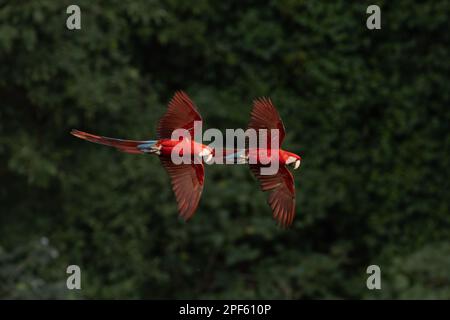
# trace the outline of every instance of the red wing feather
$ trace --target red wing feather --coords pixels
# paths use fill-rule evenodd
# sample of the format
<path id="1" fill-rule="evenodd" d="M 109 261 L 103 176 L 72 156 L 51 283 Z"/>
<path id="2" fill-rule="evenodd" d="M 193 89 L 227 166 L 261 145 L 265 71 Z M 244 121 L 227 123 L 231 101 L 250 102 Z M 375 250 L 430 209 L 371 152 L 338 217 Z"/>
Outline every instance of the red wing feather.
<path id="1" fill-rule="evenodd" d="M 182 91 L 177 91 L 170 102 L 167 110 L 163 117 L 159 120 L 157 128 L 157 134 L 159 139 L 170 139 L 173 131 L 182 128 L 190 131 L 192 139 L 194 134 L 193 129 L 194 125 L 194 121 L 203 121 L 194 104 L 187 94 Z"/>
<path id="2" fill-rule="evenodd" d="M 248 127 L 254 129 L 258 132 L 259 129 L 267 129 L 267 137 L 268 149 L 270 146 L 270 144 L 273 139 L 277 138 L 276 136 L 272 136 L 270 132 L 271 129 L 279 129 L 279 146 L 280 148 L 285 136 L 285 130 L 284 125 L 278 113 L 271 100 L 265 97 L 254 100 L 253 104 L 253 108 L 251 114 L 251 118 Z"/>
<path id="3" fill-rule="evenodd" d="M 260 165 L 250 165 L 250 168 L 255 177 L 259 180 L 262 191 L 269 191 L 268 202 L 271 208 L 272 208 L 273 216 L 282 227 L 287 227 L 291 225 L 295 216 L 295 190 L 293 177 L 289 170 L 285 166 L 280 167 L 278 173 L 274 175 L 261 175 L 260 171 L 261 167 Z"/>
<path id="4" fill-rule="evenodd" d="M 204 168 L 202 164 L 183 164 L 177 165 L 172 163 L 170 159 L 160 158 L 163 166 L 169 174 L 171 180 L 172 188 L 175 194 L 176 199 L 180 216 L 185 220 L 187 220 L 191 218 L 197 209 L 203 189 L 204 177 Z"/>
<path id="5" fill-rule="evenodd" d="M 144 153 L 138 149 L 137 146 L 144 143 L 146 143 L 149 141 L 142 141 L 128 140 L 118 139 L 95 135 L 74 129 L 71 132 L 72 135 L 81 139 L 100 144 L 109 146 L 114 147 L 123 152 L 130 153 Z"/>

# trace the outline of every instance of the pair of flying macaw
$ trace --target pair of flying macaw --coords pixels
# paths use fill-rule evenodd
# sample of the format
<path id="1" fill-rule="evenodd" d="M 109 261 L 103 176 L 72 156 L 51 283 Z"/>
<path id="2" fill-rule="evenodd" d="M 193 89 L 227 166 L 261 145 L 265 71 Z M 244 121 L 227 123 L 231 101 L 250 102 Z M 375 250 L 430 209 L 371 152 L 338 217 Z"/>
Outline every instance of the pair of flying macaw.
<path id="1" fill-rule="evenodd" d="M 204 157 L 208 161 L 216 151 L 207 146 L 194 141 L 194 122 L 202 119 L 195 105 L 185 92 L 177 91 L 169 104 L 167 111 L 157 124 L 157 140 L 145 140 L 141 141 L 117 139 L 99 136 L 77 130 L 72 130 L 71 134 L 79 138 L 92 142 L 114 147 L 122 152 L 134 154 L 143 154 L 147 153 L 157 155 L 169 175 L 178 206 L 179 215 L 186 221 L 190 219 L 197 209 L 204 185 Z M 262 163 L 258 156 L 260 150 L 249 148 L 229 153 L 226 157 L 249 163 L 251 171 L 259 181 L 262 191 L 269 191 L 268 202 L 272 210 L 274 218 L 280 226 L 287 227 L 292 224 L 295 214 L 295 189 L 293 176 L 286 166 L 293 166 L 296 170 L 300 165 L 301 157 L 293 153 L 284 150 L 280 147 L 274 161 L 278 161 L 278 170 L 275 174 L 267 175 L 261 174 L 261 168 L 268 165 L 267 162 Z M 270 99 L 261 98 L 254 101 L 248 128 L 256 130 L 266 129 L 268 133 L 267 140 L 270 148 L 270 141 L 275 138 L 279 139 L 278 147 L 282 144 L 285 134 L 285 129 L 283 123 Z M 180 143 L 191 143 L 190 149 L 191 157 L 201 160 L 186 164 L 175 164 L 171 159 L 172 150 Z M 186 129 L 191 136 L 184 139 L 172 140 L 172 132 L 177 129 Z M 271 137 L 271 129 L 278 129 L 279 134 L 275 137 Z M 271 158 L 269 154 L 269 162 Z"/>

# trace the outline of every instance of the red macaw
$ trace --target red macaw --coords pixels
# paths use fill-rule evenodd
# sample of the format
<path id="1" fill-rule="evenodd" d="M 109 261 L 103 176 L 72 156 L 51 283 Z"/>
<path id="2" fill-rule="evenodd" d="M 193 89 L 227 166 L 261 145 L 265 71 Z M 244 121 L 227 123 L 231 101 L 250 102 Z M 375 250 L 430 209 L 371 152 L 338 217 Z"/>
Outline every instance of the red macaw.
<path id="1" fill-rule="evenodd" d="M 133 154 L 144 154 L 146 153 L 158 155 L 164 168 L 165 168 L 169 175 L 178 206 L 179 214 L 185 221 L 189 220 L 195 212 L 198 206 L 203 189 L 204 181 L 204 167 L 201 161 L 192 162 L 189 164 L 174 164 L 171 159 L 171 155 L 173 148 L 181 143 L 191 143 L 190 151 L 192 159 L 197 158 L 207 157 L 206 161 L 210 160 L 212 156 L 212 151 L 209 147 L 194 141 L 194 121 L 203 121 L 194 104 L 185 92 L 179 91 L 174 96 L 170 102 L 167 110 L 163 117 L 159 120 L 157 128 L 157 134 L 158 140 L 146 140 L 142 141 L 115 139 L 91 134 L 77 130 L 72 130 L 71 134 L 79 138 L 92 142 L 114 147 L 120 151 Z M 172 140 L 171 137 L 173 131 L 180 128 L 188 130 L 191 136 L 178 140 Z M 182 156 L 185 149 L 179 147 L 179 155 Z"/>
<path id="2" fill-rule="evenodd" d="M 262 191 L 269 191 L 268 202 L 272 210 L 274 219 L 283 227 L 287 227 L 291 225 L 295 216 L 295 189 L 293 176 L 287 168 L 288 164 L 296 169 L 300 166 L 301 160 L 300 156 L 280 148 L 285 136 L 285 127 L 280 117 L 271 100 L 266 98 L 254 99 L 254 103 L 248 128 L 256 130 L 257 134 L 260 129 L 267 129 L 267 148 L 261 148 L 258 142 L 258 148 L 250 147 L 227 156 L 228 158 L 232 157 L 240 163 L 249 163 L 250 168 L 254 176 L 259 180 Z M 279 166 L 277 173 L 269 175 L 262 175 L 261 168 L 270 165 L 265 161 L 278 161 Z M 275 138 L 279 140 L 278 149 L 272 149 L 271 147 Z M 278 135 L 272 135 L 270 129 L 278 129 Z M 272 157 L 273 152 L 278 152 L 278 157 Z M 264 155 L 264 161 L 261 160 Z"/>

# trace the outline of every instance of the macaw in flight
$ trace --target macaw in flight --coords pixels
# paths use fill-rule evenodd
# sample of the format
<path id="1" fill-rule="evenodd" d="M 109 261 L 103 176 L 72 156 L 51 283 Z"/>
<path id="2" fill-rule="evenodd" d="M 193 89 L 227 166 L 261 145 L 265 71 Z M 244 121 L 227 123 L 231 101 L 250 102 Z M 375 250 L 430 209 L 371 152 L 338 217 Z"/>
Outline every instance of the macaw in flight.
<path id="1" fill-rule="evenodd" d="M 301 163 L 301 158 L 299 155 L 280 149 L 285 136 L 285 127 L 275 107 L 270 99 L 266 98 L 254 99 L 254 103 L 248 128 L 258 131 L 262 129 L 267 130 L 267 147 L 261 147 L 260 141 L 258 141 L 257 147 L 250 147 L 226 156 L 226 158 L 235 160 L 239 163 L 248 163 L 252 173 L 260 183 L 262 191 L 269 191 L 268 202 L 272 210 L 273 217 L 281 227 L 289 227 L 293 222 L 295 215 L 295 188 L 293 176 L 286 166 L 291 166 L 298 170 Z M 278 161 L 278 170 L 275 174 L 263 175 L 261 169 L 263 167 L 268 167 L 268 163 L 261 160 L 263 154 L 270 161 Z M 278 129 L 278 134 L 272 134 L 271 129 Z M 278 153 L 276 157 L 271 156 L 274 152 Z M 278 140 L 278 144 L 274 144 L 274 138 Z M 270 148 L 273 143 L 274 147 Z"/>
<path id="2" fill-rule="evenodd" d="M 161 163 L 170 176 L 172 188 L 174 192 L 178 206 L 179 215 L 186 221 L 192 217 L 196 210 L 203 190 L 204 180 L 204 167 L 201 160 L 206 156 L 206 163 L 213 157 L 212 151 L 209 147 L 194 141 L 194 121 L 203 121 L 194 104 L 185 92 L 177 91 L 169 104 L 167 111 L 159 121 L 157 128 L 157 140 L 147 140 L 141 141 L 117 139 L 99 136 L 77 130 L 72 130 L 71 134 L 81 139 L 96 143 L 114 147 L 120 151 L 133 154 L 151 154 L 158 155 Z M 181 143 L 191 143 L 190 148 L 179 148 L 181 157 L 184 149 L 190 150 L 192 159 L 196 158 L 201 161 L 192 161 L 188 164 L 174 164 L 171 159 L 172 150 Z M 171 140 L 172 132 L 177 129 L 184 129 L 188 131 L 190 135 L 178 140 Z"/>

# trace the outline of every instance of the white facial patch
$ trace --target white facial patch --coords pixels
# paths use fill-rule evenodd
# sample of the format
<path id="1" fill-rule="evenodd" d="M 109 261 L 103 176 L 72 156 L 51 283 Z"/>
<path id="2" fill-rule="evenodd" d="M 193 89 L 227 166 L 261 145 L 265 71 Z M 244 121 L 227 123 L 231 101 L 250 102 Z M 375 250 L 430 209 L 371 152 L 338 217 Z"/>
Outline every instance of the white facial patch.
<path id="1" fill-rule="evenodd" d="M 205 148 L 199 153 L 199 155 L 200 157 L 207 156 L 211 154 L 211 151 Z"/>

